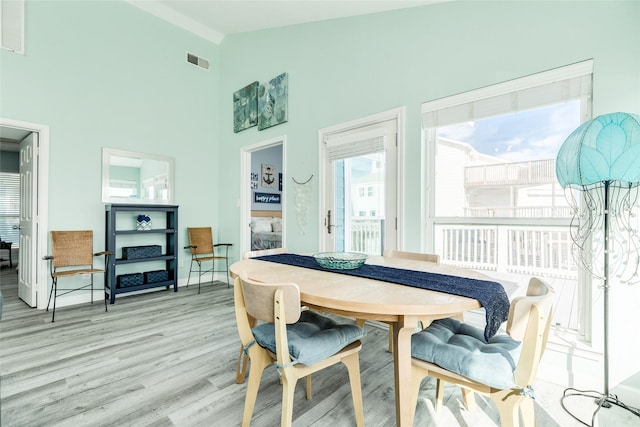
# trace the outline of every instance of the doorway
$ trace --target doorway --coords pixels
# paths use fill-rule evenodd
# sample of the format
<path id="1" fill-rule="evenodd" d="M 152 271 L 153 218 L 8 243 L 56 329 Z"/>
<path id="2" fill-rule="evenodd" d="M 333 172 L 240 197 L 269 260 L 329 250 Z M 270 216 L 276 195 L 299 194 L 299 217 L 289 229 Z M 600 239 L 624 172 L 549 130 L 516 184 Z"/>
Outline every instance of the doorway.
<path id="1" fill-rule="evenodd" d="M 17 268 L 18 276 L 18 295 L 31 307 L 46 309 L 47 282 L 47 269 L 45 264 L 40 261 L 46 255 L 47 247 L 48 213 L 48 167 L 49 127 L 45 125 L 4 118 L 0 118 L 0 139 L 4 142 L 17 144 L 20 155 L 20 199 L 19 242 L 20 248 L 18 252 Z M 25 160 L 28 155 L 30 166 Z M 15 135 L 10 138 L 5 135 Z"/>
<path id="2" fill-rule="evenodd" d="M 285 203 L 286 171 L 284 154 L 286 150 L 286 136 L 282 136 L 242 148 L 241 155 L 241 225 L 241 240 L 240 251 L 241 255 L 250 251 L 281 248 L 286 247 L 285 220 Z"/>
<path id="3" fill-rule="evenodd" d="M 399 208 L 400 204 L 399 197 L 402 193 L 399 188 L 398 167 L 400 140 L 399 134 L 402 109 L 384 113 L 320 131 L 321 190 L 321 217 L 324 217 L 320 240 L 322 251 L 352 252 L 361 252 L 373 256 L 382 254 L 384 250 L 399 248 Z"/>

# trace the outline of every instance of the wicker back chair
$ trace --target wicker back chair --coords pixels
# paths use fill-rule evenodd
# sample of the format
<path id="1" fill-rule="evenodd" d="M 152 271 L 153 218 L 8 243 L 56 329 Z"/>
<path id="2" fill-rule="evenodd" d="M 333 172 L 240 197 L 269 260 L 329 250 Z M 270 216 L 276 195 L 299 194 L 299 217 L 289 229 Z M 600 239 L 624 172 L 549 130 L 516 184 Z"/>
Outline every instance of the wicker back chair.
<path id="1" fill-rule="evenodd" d="M 50 269 L 52 280 L 52 285 L 47 306 L 48 311 L 53 296 L 53 307 L 52 322 L 55 321 L 56 300 L 58 295 L 62 295 L 89 287 L 91 288 L 91 303 L 93 303 L 93 275 L 97 273 L 105 273 L 105 268 L 100 269 L 94 267 L 93 262 L 95 256 L 105 256 L 105 266 L 108 261 L 107 258 L 110 253 L 105 251 L 93 254 L 93 233 L 90 229 L 81 231 L 50 231 L 52 254 L 43 258 L 50 261 Z M 69 277 L 78 275 L 90 275 L 90 283 L 72 288 L 58 288 L 58 279 L 62 277 Z M 106 279 L 104 285 L 104 291 L 105 311 L 107 311 L 106 292 Z"/>
<path id="2" fill-rule="evenodd" d="M 184 248 L 190 250 L 192 256 L 190 269 L 187 284 L 188 288 L 192 271 L 195 263 L 198 267 L 198 293 L 200 293 L 201 285 L 201 276 L 211 271 L 211 282 L 214 282 L 214 272 L 225 272 L 228 287 L 230 286 L 229 277 L 229 272 L 228 253 L 229 247 L 233 245 L 229 243 L 225 243 L 213 244 L 213 231 L 211 227 L 191 227 L 187 228 L 189 240 L 189 246 Z M 215 260 L 226 260 L 226 270 L 215 270 Z M 211 262 L 211 268 L 203 271 L 201 264 Z M 225 250 L 224 255 L 216 254 L 216 248 L 223 247 Z"/>

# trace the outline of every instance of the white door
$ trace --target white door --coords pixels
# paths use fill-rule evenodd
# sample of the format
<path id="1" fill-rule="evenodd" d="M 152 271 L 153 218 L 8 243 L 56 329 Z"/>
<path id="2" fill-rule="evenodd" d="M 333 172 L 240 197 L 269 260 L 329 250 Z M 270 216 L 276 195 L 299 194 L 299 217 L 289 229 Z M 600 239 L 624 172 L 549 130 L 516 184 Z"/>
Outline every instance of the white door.
<path id="1" fill-rule="evenodd" d="M 37 257 L 38 228 L 37 181 L 38 134 L 34 132 L 20 142 L 20 163 L 19 167 L 20 177 L 20 202 L 19 241 L 20 247 L 18 259 L 19 264 L 18 289 L 19 297 L 32 307 L 37 305 L 37 270 L 38 266 Z"/>
<path id="2" fill-rule="evenodd" d="M 384 249 L 397 249 L 397 118 L 326 134 L 324 134 L 321 150 L 323 165 L 324 188 L 322 208 L 324 219 L 321 247 L 323 251 L 348 251 L 362 252 L 371 255 L 381 255 Z"/>

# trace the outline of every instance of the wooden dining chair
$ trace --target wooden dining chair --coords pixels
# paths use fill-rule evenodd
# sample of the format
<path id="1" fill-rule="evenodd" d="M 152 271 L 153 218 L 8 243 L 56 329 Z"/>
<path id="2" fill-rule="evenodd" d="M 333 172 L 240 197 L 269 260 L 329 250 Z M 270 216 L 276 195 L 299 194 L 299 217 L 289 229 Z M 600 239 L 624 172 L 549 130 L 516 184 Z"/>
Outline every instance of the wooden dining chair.
<path id="1" fill-rule="evenodd" d="M 50 231 L 52 253 L 43 258 L 50 261 L 50 272 L 52 283 L 46 311 L 48 311 L 53 297 L 53 304 L 52 323 L 55 322 L 56 302 L 58 296 L 83 289 L 90 288 L 91 292 L 91 301 L 93 305 L 93 294 L 94 274 L 105 273 L 105 269 L 94 268 L 94 256 L 105 256 L 105 267 L 108 262 L 107 258 L 110 253 L 105 251 L 93 253 L 93 233 L 90 229 L 80 231 Z M 79 276 L 89 275 L 90 280 L 88 284 L 77 286 L 73 288 L 58 288 L 58 279 Z M 105 279 L 103 298 L 105 302 L 105 311 L 107 311 L 107 292 Z"/>
<path id="2" fill-rule="evenodd" d="M 198 267 L 198 294 L 200 293 L 201 287 L 201 276 L 211 271 L 212 277 L 211 282 L 214 282 L 214 272 L 225 272 L 227 280 L 228 287 L 230 286 L 229 277 L 229 259 L 228 255 L 229 247 L 233 245 L 229 243 L 223 243 L 213 244 L 213 231 L 211 227 L 191 227 L 187 229 L 189 241 L 189 246 L 184 248 L 190 250 L 192 256 L 187 285 L 188 288 L 193 268 L 195 263 Z M 226 260 L 226 270 L 215 270 L 215 262 L 218 260 Z M 211 262 L 211 268 L 202 272 L 202 265 L 207 262 Z M 218 255 L 215 250 L 219 247 L 224 248 L 224 255 Z"/>
<path id="3" fill-rule="evenodd" d="M 243 345 L 241 346 L 237 369 L 236 381 L 237 385 L 243 383 L 246 376 L 246 372 L 248 365 L 248 355 L 244 353 Z M 275 248 L 273 249 L 269 249 L 249 251 L 243 253 L 242 258 L 247 259 L 263 256 L 273 255 L 278 254 L 287 253 L 287 248 Z M 250 319 L 250 321 L 252 328 L 255 324 L 255 319 Z"/>
<path id="4" fill-rule="evenodd" d="M 392 250 L 385 250 L 383 253 L 383 257 L 392 258 L 397 258 L 421 261 L 430 262 L 434 263 L 439 264 L 440 260 L 440 256 L 436 254 L 432 254 L 411 252 Z M 388 346 L 388 351 L 391 352 L 393 351 L 393 323 L 387 321 L 389 329 Z"/>
<path id="5" fill-rule="evenodd" d="M 308 310 L 301 310 L 299 287 L 293 283 L 270 284 L 253 281 L 245 277 L 236 277 L 234 284 L 234 299 L 236 319 L 242 345 L 251 362 L 246 394 L 242 426 L 248 427 L 251 421 L 263 370 L 274 363 L 279 372 L 283 388 L 282 399 L 281 426 L 288 427 L 292 425 L 294 389 L 298 379 L 309 376 L 313 373 L 341 362 L 347 367 L 357 426 L 364 426 L 364 419 L 359 364 L 360 339 L 364 336 L 364 331 L 359 326 L 348 324 L 338 324 L 329 318 Z M 310 385 L 307 389 L 307 399 L 312 398 Z M 258 322 L 257 326 L 252 326 L 251 318 Z"/>
<path id="6" fill-rule="evenodd" d="M 430 326 L 412 336 L 412 362 L 413 396 L 416 403 L 421 383 L 425 376 L 436 377 L 436 412 L 442 407 L 445 381 L 462 387 L 465 405 L 469 411 L 474 407 L 473 391 L 489 396 L 498 408 L 501 427 L 520 426 L 519 418 L 521 414 L 524 426 L 535 426 L 534 409 L 532 399 L 533 390 L 531 386 L 535 379 L 539 362 L 545 349 L 550 326 L 554 292 L 546 283 L 537 278 L 532 278 L 529 283 L 526 296 L 516 297 L 511 303 L 505 334 L 497 334 L 485 342 L 483 330 L 455 319 L 443 319 L 434 321 Z"/>

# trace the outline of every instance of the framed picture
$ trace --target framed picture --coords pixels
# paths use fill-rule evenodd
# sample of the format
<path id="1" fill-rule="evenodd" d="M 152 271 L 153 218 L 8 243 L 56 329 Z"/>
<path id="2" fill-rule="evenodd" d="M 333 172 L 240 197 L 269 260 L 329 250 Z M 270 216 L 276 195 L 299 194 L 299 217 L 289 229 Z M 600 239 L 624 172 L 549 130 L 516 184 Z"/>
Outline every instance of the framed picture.
<path id="1" fill-rule="evenodd" d="M 281 202 L 281 194 L 263 193 L 255 192 L 254 195 L 254 202 L 259 203 L 280 204 Z"/>
<path id="2" fill-rule="evenodd" d="M 250 186 L 251 189 L 254 190 L 258 188 L 258 182 L 256 181 L 251 181 Z"/>
<path id="3" fill-rule="evenodd" d="M 259 82 L 256 81 L 237 91 L 233 95 L 234 128 L 234 132 L 236 133 L 257 125 L 258 121 L 258 108 L 257 97 Z"/>
<path id="4" fill-rule="evenodd" d="M 284 73 L 259 86 L 258 91 L 258 129 L 262 130 L 288 121 L 288 73 Z"/>
<path id="5" fill-rule="evenodd" d="M 267 164 L 262 164 L 262 171 L 261 186 L 269 188 L 275 188 L 276 176 L 276 171 L 274 166 Z"/>
<path id="6" fill-rule="evenodd" d="M 256 181 L 257 183 L 258 179 L 258 173 L 252 172 L 250 174 L 250 180 L 252 181 Z"/>

